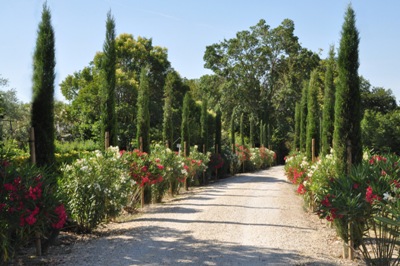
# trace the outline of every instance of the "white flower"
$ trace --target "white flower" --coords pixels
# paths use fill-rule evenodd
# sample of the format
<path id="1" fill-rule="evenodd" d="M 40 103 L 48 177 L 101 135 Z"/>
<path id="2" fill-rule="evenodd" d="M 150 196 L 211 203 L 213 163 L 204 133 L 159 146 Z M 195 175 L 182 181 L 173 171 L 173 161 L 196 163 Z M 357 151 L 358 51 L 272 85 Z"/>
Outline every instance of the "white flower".
<path id="1" fill-rule="evenodd" d="M 383 194 L 383 199 L 389 202 L 395 202 L 395 198 L 391 195 L 389 195 L 391 194 L 387 192 Z"/>

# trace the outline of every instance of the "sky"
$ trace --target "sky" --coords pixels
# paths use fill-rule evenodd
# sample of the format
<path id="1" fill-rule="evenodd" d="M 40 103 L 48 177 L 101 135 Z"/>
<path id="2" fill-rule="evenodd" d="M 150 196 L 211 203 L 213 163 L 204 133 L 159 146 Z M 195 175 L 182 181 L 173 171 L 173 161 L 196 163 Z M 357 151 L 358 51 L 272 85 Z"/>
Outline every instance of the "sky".
<path id="1" fill-rule="evenodd" d="M 68 76 L 88 65 L 97 51 L 102 51 L 105 35 L 105 23 L 107 13 L 110 9 L 115 19 L 117 35 L 127 33 L 152 39 L 155 46 L 161 46 L 168 49 L 168 58 L 173 68 L 188 79 L 198 78 L 206 74 L 213 74 L 210 70 L 204 68 L 203 58 L 206 46 L 234 37 L 238 31 L 247 30 L 262 18 L 274 29 L 286 18 L 293 20 L 295 25 L 295 34 L 302 46 L 320 54 L 320 58 L 327 58 L 330 45 L 339 48 L 340 36 L 346 8 L 350 2 L 356 14 L 356 25 L 360 33 L 359 59 L 360 63 L 359 74 L 371 82 L 372 86 L 391 89 L 397 100 L 400 100 L 400 56 L 398 44 L 400 43 L 400 1 L 392 0 L 369 1 L 361 0 L 196 0 L 46 0 L 52 15 L 52 24 L 55 32 L 56 44 L 56 66 L 55 99 L 64 100 L 58 85 Z M 30 102 L 32 93 L 32 60 L 37 34 L 37 29 L 41 19 L 43 0 L 0 0 L 0 77 L 8 79 L 8 87 L 0 89 L 16 89 L 19 101 Z"/>

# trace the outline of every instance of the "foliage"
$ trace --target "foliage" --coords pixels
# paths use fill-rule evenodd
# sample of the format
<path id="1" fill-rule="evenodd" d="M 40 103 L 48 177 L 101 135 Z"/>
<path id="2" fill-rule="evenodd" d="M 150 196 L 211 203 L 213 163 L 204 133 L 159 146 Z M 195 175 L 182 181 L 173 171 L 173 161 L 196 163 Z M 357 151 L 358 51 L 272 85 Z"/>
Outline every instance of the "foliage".
<path id="1" fill-rule="evenodd" d="M 355 12 L 349 4 L 345 16 L 345 20 L 342 27 L 342 33 L 338 56 L 338 80 L 335 97 L 335 115 L 333 143 L 334 143 L 334 150 L 338 159 L 337 170 L 337 175 L 345 175 L 349 170 L 347 166 L 347 147 L 351 144 L 352 163 L 357 164 L 361 162 L 362 156 L 361 133 L 360 123 L 362 119 L 360 101 L 360 82 L 358 74 L 359 60 L 358 52 L 359 40 L 358 31 L 355 24 Z"/>
<path id="2" fill-rule="evenodd" d="M 3 263 L 11 259 L 15 254 L 16 249 L 26 244 L 35 237 L 35 233 L 40 233 L 45 239 L 49 236 L 53 230 L 58 230 L 63 228 L 67 218 L 64 206 L 57 199 L 55 179 L 54 176 L 50 175 L 48 170 L 35 167 L 28 164 L 17 166 L 13 163 L 1 157 L 0 168 L 1 185 L 0 191 L 0 261 Z"/>
<path id="3" fill-rule="evenodd" d="M 218 154 L 220 154 L 222 150 L 222 140 L 221 142 L 222 136 L 222 131 L 221 133 L 222 127 L 221 115 L 222 116 L 220 109 L 218 109 L 216 113 L 215 124 L 215 146 L 217 147 L 215 152 Z"/>
<path id="4" fill-rule="evenodd" d="M 322 143 L 321 151 L 322 157 L 328 154 L 332 146 L 333 133 L 334 129 L 334 115 L 335 95 L 334 72 L 335 62 L 334 55 L 335 57 L 334 50 L 334 46 L 330 46 L 329 57 L 325 74 L 324 103 L 322 117 L 322 129 L 321 140 L 322 138 L 321 145 Z"/>
<path id="5" fill-rule="evenodd" d="M 62 169 L 62 176 L 59 181 L 59 189 L 61 193 L 66 201 L 67 208 L 72 218 L 77 224 L 77 230 L 81 232 L 90 232 L 98 225 L 105 220 L 113 218 L 119 214 L 126 202 L 130 188 L 132 183 L 129 174 L 129 170 L 124 162 L 124 158 L 120 156 L 119 148 L 110 147 L 103 155 L 100 151 L 91 152 L 69 165 L 65 165 Z"/>
<path id="6" fill-rule="evenodd" d="M 364 114 L 364 118 L 361 122 L 362 134 L 362 142 L 365 147 L 378 153 L 387 152 L 393 152 L 400 155 L 400 110 L 393 111 L 385 114 L 377 112 L 370 110 L 366 110 Z"/>
<path id="7" fill-rule="evenodd" d="M 364 112 L 368 110 L 378 112 L 385 114 L 392 112 L 398 108 L 395 97 L 390 89 L 386 89 L 381 87 L 374 87 L 370 84 L 368 80 L 367 80 L 361 76 L 360 78 L 361 100 L 362 108 Z"/>
<path id="8" fill-rule="evenodd" d="M 300 129 L 301 119 L 300 107 L 301 107 L 300 103 L 296 103 L 295 112 L 295 125 L 293 141 L 293 149 L 295 150 L 299 150 L 300 148 Z"/>
<path id="9" fill-rule="evenodd" d="M 105 132 L 109 132 L 109 145 L 114 146 L 118 145 L 117 140 L 117 123 L 115 107 L 116 73 L 116 48 L 115 39 L 116 35 L 115 30 L 115 21 L 110 10 L 107 14 L 106 27 L 106 36 L 103 47 L 102 67 L 102 89 L 101 94 L 102 98 L 101 121 L 101 129 L 100 146 L 103 151 L 104 149 Z"/>
<path id="10" fill-rule="evenodd" d="M 42 18 L 38 28 L 38 33 L 36 41 L 36 45 L 33 58 L 33 90 L 31 116 L 31 125 L 35 130 L 36 163 L 40 166 L 49 166 L 54 163 L 55 159 L 54 154 L 54 100 L 55 60 L 55 46 L 54 31 L 51 22 L 51 13 L 46 3 L 43 5 Z"/>
<path id="11" fill-rule="evenodd" d="M 335 166 L 337 160 L 332 153 L 327 155 L 311 166 L 302 154 L 293 154 L 287 157 L 285 168 L 289 180 L 298 185 L 297 191 L 301 194 L 315 207 L 316 213 L 334 224 L 340 237 L 346 242 L 351 238 L 354 244 L 353 248 L 359 248 L 367 262 L 373 265 L 396 265 L 400 259 L 398 252 L 399 231 L 400 211 L 400 160 L 398 156 L 392 154 L 388 155 L 370 155 L 365 153 L 365 158 L 362 163 L 352 168 L 350 175 L 338 175 Z"/>
<path id="12" fill-rule="evenodd" d="M 167 76 L 164 88 L 164 95 L 163 130 L 163 142 L 168 144 L 170 148 L 174 142 L 174 132 L 173 105 L 173 92 L 178 81 L 178 77 L 176 73 L 174 72 L 170 72 Z"/>
<path id="13" fill-rule="evenodd" d="M 255 170 L 260 170 L 272 166 L 276 158 L 276 154 L 272 151 L 264 147 L 259 147 L 261 148 L 254 147 L 256 148 L 250 148 L 251 155 L 250 159 L 252 163 Z"/>
<path id="14" fill-rule="evenodd" d="M 201 126 L 200 132 L 200 136 L 201 142 L 200 148 L 202 148 L 204 144 L 205 150 L 208 150 L 208 145 L 207 141 L 209 137 L 208 134 L 208 113 L 207 108 L 208 110 L 208 104 L 206 99 L 205 97 L 202 101 L 201 108 L 200 126 Z"/>

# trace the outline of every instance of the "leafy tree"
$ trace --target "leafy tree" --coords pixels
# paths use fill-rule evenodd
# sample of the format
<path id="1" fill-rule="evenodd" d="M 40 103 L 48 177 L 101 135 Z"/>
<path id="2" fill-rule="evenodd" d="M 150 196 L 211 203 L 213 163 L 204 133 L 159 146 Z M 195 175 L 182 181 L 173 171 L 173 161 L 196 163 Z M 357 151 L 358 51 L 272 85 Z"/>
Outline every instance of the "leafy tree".
<path id="1" fill-rule="evenodd" d="M 104 74 L 103 79 L 104 84 L 102 84 L 102 110 L 101 119 L 102 123 L 101 130 L 101 140 L 105 139 L 105 132 L 109 132 L 109 142 L 110 146 L 117 146 L 117 125 L 115 109 L 115 97 L 116 75 L 116 59 L 115 36 L 116 38 L 115 29 L 115 22 L 110 10 L 107 14 L 106 29 L 106 38 L 103 46 L 102 69 Z M 104 141 L 102 141 L 100 144 L 104 151 Z"/>
<path id="2" fill-rule="evenodd" d="M 360 125 L 361 117 L 360 81 L 358 76 L 359 58 L 358 54 L 359 38 L 355 23 L 355 12 L 349 4 L 345 16 L 345 20 L 342 29 L 340 45 L 338 56 L 338 80 L 335 97 L 335 116 L 333 141 L 335 154 L 337 155 L 338 161 L 336 165 L 337 175 L 345 175 L 349 171 L 347 163 L 347 145 L 351 145 L 352 164 L 357 164 L 361 162 L 362 158 L 361 131 Z"/>
<path id="3" fill-rule="evenodd" d="M 204 98 L 201 105 L 201 120 L 200 118 L 201 132 L 200 136 L 201 138 L 201 144 L 203 144 L 198 147 L 202 149 L 203 145 L 205 145 L 205 150 L 208 150 L 207 144 L 208 140 L 208 119 L 207 102 L 206 98 Z"/>
<path id="4" fill-rule="evenodd" d="M 386 89 L 381 87 L 372 87 L 369 82 L 362 77 L 360 77 L 360 81 L 363 85 L 361 91 L 361 102 L 363 111 L 367 110 L 371 110 L 383 113 L 384 114 L 394 111 L 398 108 L 395 97 L 390 89 Z"/>
<path id="5" fill-rule="evenodd" d="M 320 135 L 319 126 L 319 111 L 318 96 L 319 92 L 318 83 L 318 74 L 315 69 L 311 74 L 310 82 L 308 91 L 307 104 L 308 102 L 307 111 L 307 121 L 306 144 L 306 155 L 310 161 L 312 157 L 312 139 L 316 140 L 315 141 L 315 155 L 318 156 L 319 150 L 319 133 Z"/>
<path id="6" fill-rule="evenodd" d="M 36 163 L 40 166 L 47 166 L 52 165 L 55 161 L 54 150 L 55 152 L 54 139 L 54 86 L 55 74 L 54 70 L 55 66 L 55 44 L 54 31 L 51 22 L 51 13 L 46 3 L 43 6 L 42 19 L 39 24 L 35 50 L 33 58 L 33 93 L 32 98 L 31 125 L 35 130 Z"/>
<path id="7" fill-rule="evenodd" d="M 149 68 L 144 67 L 141 72 L 139 92 L 137 106 L 138 113 L 137 114 L 137 145 L 140 146 L 140 138 L 142 138 L 142 145 L 143 151 L 149 153 L 150 151 L 150 124 L 149 101 L 149 94 L 150 89 L 149 84 Z"/>
<path id="8" fill-rule="evenodd" d="M 300 147 L 300 125 L 301 121 L 300 116 L 301 116 L 300 111 L 301 110 L 300 107 L 301 107 L 300 103 L 296 103 L 295 110 L 295 124 L 294 139 L 293 146 L 294 150 L 298 150 Z"/>
<path id="9" fill-rule="evenodd" d="M 185 157 L 186 156 L 188 156 L 190 152 L 190 132 L 189 127 L 190 107 L 191 97 L 189 92 L 188 91 L 185 95 L 183 103 L 182 119 L 181 132 L 181 146 L 182 150 L 184 147 L 185 142 L 187 146 Z"/>
<path id="10" fill-rule="evenodd" d="M 300 105 L 300 150 L 304 152 L 306 149 L 306 138 L 307 134 L 306 133 L 307 129 L 307 125 L 308 105 L 308 86 L 310 85 L 305 82 L 303 84 L 302 95 Z"/>
<path id="11" fill-rule="evenodd" d="M 329 153 L 332 146 L 333 133 L 334 129 L 334 117 L 335 95 L 334 72 L 335 61 L 334 58 L 335 54 L 334 53 L 334 48 L 332 45 L 330 48 L 328 62 L 325 75 L 324 102 L 322 120 L 322 141 L 321 154 L 324 156 Z"/>
<path id="12" fill-rule="evenodd" d="M 368 149 L 378 153 L 395 153 L 400 156 L 400 110 L 396 110 L 388 113 L 383 113 L 372 110 L 367 109 L 364 114 L 364 117 L 361 123 L 362 133 L 362 142 Z"/>

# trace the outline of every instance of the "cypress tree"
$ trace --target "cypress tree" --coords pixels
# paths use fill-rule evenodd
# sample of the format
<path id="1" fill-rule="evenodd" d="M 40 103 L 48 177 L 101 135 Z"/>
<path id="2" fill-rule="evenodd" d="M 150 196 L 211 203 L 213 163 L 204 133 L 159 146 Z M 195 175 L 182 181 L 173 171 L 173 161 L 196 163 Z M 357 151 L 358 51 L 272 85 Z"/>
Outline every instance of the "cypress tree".
<path id="1" fill-rule="evenodd" d="M 208 142 L 208 120 L 207 103 L 207 99 L 204 97 L 202 101 L 201 108 L 201 112 L 200 123 L 201 129 L 200 136 L 202 144 L 201 147 L 198 147 L 202 150 L 203 149 L 203 145 L 205 145 L 205 150 L 208 150 L 207 144 Z"/>
<path id="2" fill-rule="evenodd" d="M 33 58 L 33 87 L 31 117 L 31 125 L 35 131 L 35 138 L 36 160 L 37 165 L 41 166 L 52 165 L 55 161 L 55 151 L 54 140 L 55 136 L 54 129 L 54 98 L 55 62 L 55 42 L 54 31 L 51 22 L 51 14 L 46 2 L 43 6 L 42 19 L 38 27 L 36 45 Z"/>
<path id="3" fill-rule="evenodd" d="M 353 164 L 357 164 L 361 162 L 362 158 L 361 133 L 361 126 L 360 128 L 361 116 L 360 83 L 358 74 L 359 60 L 358 52 L 359 40 L 358 31 L 355 24 L 355 12 L 349 4 L 345 16 L 345 20 L 342 28 L 340 46 L 338 56 L 338 81 L 335 96 L 335 111 L 334 134 L 333 138 L 334 150 L 338 160 L 336 167 L 337 175 L 345 175 L 350 170 L 347 165 L 347 145 L 351 144 L 351 160 Z"/>
<path id="4" fill-rule="evenodd" d="M 334 63 L 335 65 L 334 56 L 334 48 L 332 45 L 330 48 L 328 62 L 325 75 L 325 83 L 324 100 L 324 104 L 322 118 L 322 143 L 321 152 L 322 156 L 329 154 L 332 143 L 334 127 L 334 114 L 335 96 L 334 73 Z"/>
<path id="5" fill-rule="evenodd" d="M 254 146 L 254 117 L 252 114 L 250 117 L 250 147 L 253 148 Z"/>
<path id="6" fill-rule="evenodd" d="M 164 88 L 164 96 L 163 129 L 163 142 L 168 144 L 169 147 L 172 148 L 173 140 L 173 134 L 174 130 L 173 121 L 173 109 L 172 105 L 173 97 L 173 90 L 175 82 L 175 76 L 174 72 L 169 72 L 166 78 L 166 82 Z"/>
<path id="7" fill-rule="evenodd" d="M 293 148 L 294 150 L 298 150 L 300 147 L 300 127 L 301 121 L 300 119 L 301 115 L 300 110 L 301 112 L 301 107 L 300 103 L 296 103 L 295 108 L 295 124 L 294 137 Z"/>
<path id="8" fill-rule="evenodd" d="M 308 82 L 304 82 L 303 84 L 302 95 L 300 105 L 300 151 L 303 152 L 306 150 L 306 140 L 307 120 L 307 107 L 308 87 Z"/>
<path id="9" fill-rule="evenodd" d="M 232 113 L 231 118 L 230 124 L 231 132 L 231 143 L 233 151 L 234 154 L 235 152 L 235 148 L 236 150 L 235 144 L 236 146 L 235 139 L 235 124 L 234 113 Z"/>
<path id="10" fill-rule="evenodd" d="M 138 110 L 137 117 L 137 144 L 140 145 L 140 136 L 142 139 L 143 151 L 149 153 L 150 151 L 150 133 L 149 135 L 150 127 L 150 121 L 149 102 L 150 96 L 149 73 L 150 69 L 146 66 L 146 67 L 142 68 L 140 76 L 139 93 L 138 91 L 137 110 Z"/>
<path id="11" fill-rule="evenodd" d="M 263 140 L 263 122 L 261 119 L 260 124 L 260 128 L 259 137 L 260 147 L 264 145 Z"/>
<path id="12" fill-rule="evenodd" d="M 317 70 L 313 70 L 311 74 L 307 100 L 308 104 L 307 109 L 308 110 L 307 115 L 307 124 L 306 147 L 306 154 L 308 159 L 311 160 L 312 156 L 312 139 L 315 139 L 315 154 L 317 157 L 319 150 L 319 133 L 320 135 L 319 126 L 319 116 L 318 93 L 319 92 L 318 85 L 318 74 Z"/>
<path id="13" fill-rule="evenodd" d="M 115 22 L 110 10 L 107 14 L 106 27 L 106 36 L 103 48 L 102 69 L 103 75 L 102 98 L 102 113 L 101 134 L 101 138 L 102 142 L 100 144 L 103 150 L 104 146 L 105 132 L 109 132 L 109 137 L 110 139 L 109 144 L 112 146 L 117 146 L 117 122 L 115 108 L 115 95 L 116 73 L 116 53 L 115 40 L 116 36 L 115 29 Z"/>
<path id="14" fill-rule="evenodd" d="M 240 129 L 241 145 L 243 146 L 245 145 L 244 136 L 244 125 L 243 118 L 244 120 L 244 115 L 242 112 L 240 119 Z"/>
<path id="15" fill-rule="evenodd" d="M 181 149 L 185 148 L 184 147 L 184 143 L 186 142 L 187 147 L 185 156 L 188 156 L 190 152 L 190 135 L 189 126 L 190 106 L 191 98 L 189 92 L 187 92 L 184 97 L 183 104 L 182 115 L 181 134 Z"/>
<path id="16" fill-rule="evenodd" d="M 221 152 L 221 136 L 222 124 L 221 117 L 222 115 L 220 109 L 218 109 L 216 113 L 215 126 L 215 144 L 217 147 L 216 153 L 220 154 Z"/>

